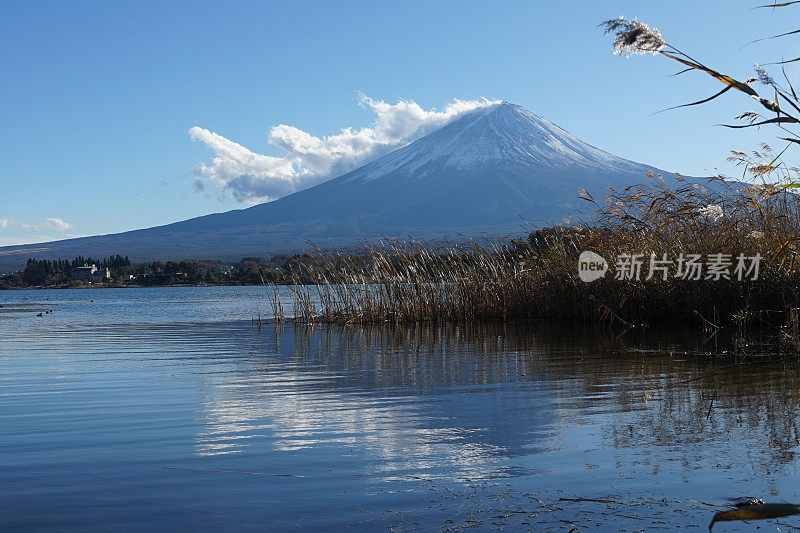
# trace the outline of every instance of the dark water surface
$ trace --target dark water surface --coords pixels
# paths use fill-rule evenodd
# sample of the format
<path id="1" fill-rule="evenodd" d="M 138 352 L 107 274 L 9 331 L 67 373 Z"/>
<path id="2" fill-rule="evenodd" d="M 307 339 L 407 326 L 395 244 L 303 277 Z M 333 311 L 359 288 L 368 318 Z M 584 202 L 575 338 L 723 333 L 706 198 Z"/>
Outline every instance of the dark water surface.
<path id="1" fill-rule="evenodd" d="M 738 359 L 692 333 L 615 337 L 609 333 L 528 326 L 411 327 L 254 327 L 250 318 L 267 307 L 266 290 L 254 287 L 0 291 L 0 529 L 41 530 L 221 529 L 414 531 L 501 530 L 643 530 L 706 529 L 712 515 L 735 496 L 759 496 L 768 501 L 800 501 L 797 453 L 800 406 L 800 364 L 789 358 Z M 800 525 L 800 517 L 757 523 L 722 523 L 714 531 L 750 531 L 759 526 L 786 531 Z"/>

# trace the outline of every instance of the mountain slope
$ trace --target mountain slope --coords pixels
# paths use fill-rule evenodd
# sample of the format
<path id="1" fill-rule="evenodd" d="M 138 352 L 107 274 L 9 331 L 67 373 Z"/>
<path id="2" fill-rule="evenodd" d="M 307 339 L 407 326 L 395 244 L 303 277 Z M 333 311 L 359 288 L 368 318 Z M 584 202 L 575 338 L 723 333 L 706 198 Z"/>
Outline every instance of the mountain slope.
<path id="1" fill-rule="evenodd" d="M 0 268 L 19 268 L 27 257 L 48 258 L 126 254 L 135 260 L 205 258 L 237 259 L 249 255 L 267 255 L 300 250 L 310 241 L 320 245 L 346 245 L 360 240 L 384 236 L 412 236 L 422 238 L 473 236 L 489 233 L 506 235 L 523 233 L 523 224 L 540 225 L 559 221 L 579 207 L 578 189 L 583 188 L 602 197 L 606 187 L 640 183 L 648 170 L 659 170 L 615 156 L 586 144 L 555 125 L 515 104 L 503 103 L 477 110 L 410 144 L 338 178 L 269 203 L 152 228 L 110 235 L 0 248 Z"/>

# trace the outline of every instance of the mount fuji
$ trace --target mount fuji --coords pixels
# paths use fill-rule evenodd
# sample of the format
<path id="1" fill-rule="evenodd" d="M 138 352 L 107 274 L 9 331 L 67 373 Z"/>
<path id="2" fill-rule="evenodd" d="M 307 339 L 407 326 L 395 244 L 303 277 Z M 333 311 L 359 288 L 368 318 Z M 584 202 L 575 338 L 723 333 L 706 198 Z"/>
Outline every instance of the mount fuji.
<path id="1" fill-rule="evenodd" d="M 19 268 L 27 258 L 67 258 L 79 255 L 98 257 L 119 253 L 137 260 L 200 258 L 238 259 L 244 256 L 268 256 L 276 253 L 301 251 L 309 241 L 321 246 L 345 246 L 359 241 L 386 236 L 410 236 L 423 239 L 456 238 L 489 234 L 511 236 L 524 234 L 528 226 L 541 226 L 558 221 L 589 205 L 577 197 L 580 188 L 602 199 L 608 186 L 624 186 L 643 182 L 648 171 L 669 175 L 653 167 L 620 158 L 585 143 L 554 124 L 517 105 L 503 102 L 467 113 L 438 130 L 342 176 L 272 202 L 152 228 L 107 235 L 0 248 L 0 268 Z"/>

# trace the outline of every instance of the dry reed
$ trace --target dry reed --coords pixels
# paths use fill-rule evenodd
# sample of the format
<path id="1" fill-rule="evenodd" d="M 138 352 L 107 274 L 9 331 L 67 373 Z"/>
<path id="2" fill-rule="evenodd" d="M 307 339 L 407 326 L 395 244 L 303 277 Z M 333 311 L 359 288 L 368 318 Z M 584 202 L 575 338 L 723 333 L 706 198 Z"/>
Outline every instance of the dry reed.
<path id="1" fill-rule="evenodd" d="M 789 311 L 800 306 L 797 246 L 800 239 L 800 196 L 770 184 L 743 188 L 714 177 L 704 184 L 690 183 L 678 176 L 670 187 L 661 176 L 651 175 L 647 184 L 614 190 L 600 203 L 585 192 L 582 197 L 596 205 L 596 215 L 582 224 L 562 226 L 532 232 L 526 241 L 502 240 L 432 243 L 386 239 L 346 251 L 317 250 L 293 271 L 294 320 L 305 322 L 401 323 L 431 321 L 461 322 L 477 320 L 513 321 L 539 319 L 621 323 L 628 326 L 669 322 L 697 322 L 713 328 L 736 324 L 740 329 L 754 324 L 779 326 L 786 324 Z M 627 280 L 615 279 L 612 273 L 589 284 L 578 279 L 577 258 L 582 250 L 592 250 L 611 262 L 621 254 L 666 255 L 720 253 L 763 257 L 758 280 L 677 278 L 673 263 L 666 279 L 659 276 Z M 285 319 L 276 288 L 273 294 L 273 313 L 278 321 Z"/>

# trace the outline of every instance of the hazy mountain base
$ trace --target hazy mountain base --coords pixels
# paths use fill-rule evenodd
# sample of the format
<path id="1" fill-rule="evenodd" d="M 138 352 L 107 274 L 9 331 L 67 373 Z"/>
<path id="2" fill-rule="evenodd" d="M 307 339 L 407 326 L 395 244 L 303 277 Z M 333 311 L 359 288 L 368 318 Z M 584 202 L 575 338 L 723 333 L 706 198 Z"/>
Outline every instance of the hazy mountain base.
<path id="1" fill-rule="evenodd" d="M 446 176 L 426 185 L 424 193 L 398 182 L 380 186 L 374 182 L 362 185 L 330 183 L 269 203 L 246 209 L 211 215 L 159 227 L 111 235 L 66 240 L 48 243 L 0 248 L 0 270 L 22 269 L 27 258 L 54 259 L 79 255 L 104 256 L 122 252 L 134 261 L 175 260 L 190 258 L 212 258 L 230 262 L 246 256 L 270 256 L 281 253 L 297 253 L 309 248 L 309 241 L 323 247 L 346 247 L 362 241 L 391 237 L 427 240 L 448 238 L 457 241 L 487 235 L 523 238 L 532 228 L 560 222 L 581 206 L 577 188 L 560 193 L 547 184 L 563 177 L 542 175 L 532 180 L 529 170 L 521 168 L 499 170 L 489 186 L 486 172 L 461 173 L 450 180 L 459 184 L 445 183 Z M 580 181 L 587 189 L 603 195 L 604 184 L 613 180 L 610 175 L 596 175 Z M 642 179 L 642 173 L 628 177 L 630 184 Z"/>
<path id="2" fill-rule="evenodd" d="M 657 169 L 614 156 L 583 142 L 557 126 L 520 107 L 505 103 L 471 113 L 408 145 L 340 177 L 280 199 L 246 209 L 214 214 L 163 226 L 110 235 L 0 248 L 0 270 L 23 269 L 27 258 L 54 259 L 79 255 L 106 256 L 113 253 L 127 254 L 133 261 L 174 260 L 189 258 L 212 258 L 231 262 L 245 256 L 271 256 L 278 253 L 293 253 L 306 249 L 309 241 L 324 247 L 340 247 L 380 237 L 409 237 L 424 239 L 478 237 L 486 234 L 517 237 L 527 234 L 527 225 L 541 227 L 560 222 L 581 207 L 577 194 L 581 188 L 602 199 L 610 186 L 625 186 L 640 182 L 648 171 L 659 173 Z"/>

